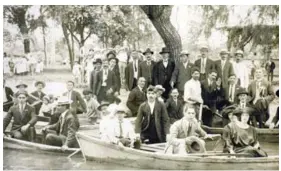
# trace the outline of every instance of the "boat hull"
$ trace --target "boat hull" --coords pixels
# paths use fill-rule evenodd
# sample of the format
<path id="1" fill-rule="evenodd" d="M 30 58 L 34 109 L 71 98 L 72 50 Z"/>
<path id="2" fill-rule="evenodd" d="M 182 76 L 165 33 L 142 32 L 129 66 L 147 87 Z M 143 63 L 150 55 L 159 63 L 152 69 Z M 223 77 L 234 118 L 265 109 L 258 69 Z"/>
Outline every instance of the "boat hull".
<path id="1" fill-rule="evenodd" d="M 277 170 L 279 166 L 279 156 L 273 156 L 265 158 L 231 158 L 219 156 L 209 157 L 181 156 L 168 154 L 148 152 L 147 151 L 137 150 L 125 147 L 122 147 L 107 143 L 103 142 L 97 138 L 81 133 L 77 133 L 77 138 L 84 157 L 88 160 L 92 160 L 105 162 L 109 162 L 134 167 L 132 168 L 150 169 L 154 169 L 183 170 L 213 170 L 211 169 L 219 170 L 243 170 L 247 169 L 266 170 Z M 247 166 L 243 167 L 240 166 Z"/>

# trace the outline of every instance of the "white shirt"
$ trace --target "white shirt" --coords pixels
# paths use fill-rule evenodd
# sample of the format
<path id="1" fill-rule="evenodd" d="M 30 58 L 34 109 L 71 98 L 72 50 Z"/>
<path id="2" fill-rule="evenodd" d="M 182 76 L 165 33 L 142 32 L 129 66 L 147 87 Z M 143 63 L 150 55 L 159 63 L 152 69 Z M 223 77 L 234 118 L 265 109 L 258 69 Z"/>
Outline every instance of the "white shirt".
<path id="1" fill-rule="evenodd" d="M 19 102 L 19 106 L 20 112 L 23 112 L 25 108 L 26 104 L 20 104 Z"/>
<path id="2" fill-rule="evenodd" d="M 206 64 L 206 59 L 208 58 L 201 58 L 201 72 L 199 73 L 204 74 L 205 74 L 206 70 L 205 72 Z"/>
<path id="3" fill-rule="evenodd" d="M 229 88 L 229 98 L 232 103 L 234 101 L 234 97 L 235 89 L 236 85 L 234 84 L 231 85 L 230 83 Z M 231 96 L 231 97 L 230 98 L 230 96 Z"/>
<path id="4" fill-rule="evenodd" d="M 190 102 L 189 98 L 197 99 L 203 101 L 202 99 L 201 92 L 201 84 L 199 80 L 195 81 L 192 77 L 190 80 L 185 83 L 184 90 L 184 101 L 189 102 Z"/>
<path id="5" fill-rule="evenodd" d="M 107 86 L 107 85 L 106 81 L 108 76 L 108 71 L 109 73 L 108 68 L 107 70 L 103 70 L 103 79 L 102 86 Z M 106 71 L 106 72 L 105 73 L 105 71 Z"/>
<path id="6" fill-rule="evenodd" d="M 71 100 L 72 91 L 73 90 L 67 92 L 67 94 L 68 100 L 71 101 L 72 99 Z"/>
<path id="7" fill-rule="evenodd" d="M 242 62 L 236 63 L 238 62 L 233 62 L 233 66 L 234 72 L 237 77 L 237 79 L 240 79 L 240 84 L 242 85 L 239 85 L 243 88 L 248 88 L 249 82 L 249 70 L 248 70 L 246 65 Z"/>
<path id="8" fill-rule="evenodd" d="M 139 70 L 138 65 L 138 60 L 134 61 L 133 59 L 132 65 L 133 64 L 134 78 L 138 79 L 138 68 Z M 136 69 L 135 71 L 135 67 L 136 65 Z"/>
<path id="9" fill-rule="evenodd" d="M 154 110 L 155 105 L 155 101 L 151 103 L 148 101 L 148 104 L 150 108 L 151 112 L 152 115 Z"/>
<path id="10" fill-rule="evenodd" d="M 139 85 L 138 88 L 139 88 L 142 93 L 143 91 L 143 87 L 142 89 Z"/>
<path id="11" fill-rule="evenodd" d="M 107 135 L 104 140 L 108 142 L 110 142 L 117 143 L 117 141 L 119 140 L 120 134 L 123 138 L 125 138 L 134 139 L 135 137 L 134 127 L 133 126 L 129 120 L 123 119 L 122 123 L 121 121 L 122 135 L 121 135 L 120 124 L 119 126 L 120 122 L 118 119 L 113 119 L 111 122 L 110 128 L 109 126 L 107 130 L 106 128 L 106 135 Z"/>
<path id="12" fill-rule="evenodd" d="M 222 67 L 222 72 L 223 74 L 224 65 L 225 67 L 226 60 L 221 60 L 221 65 L 222 63 L 221 69 Z"/>
<path id="13" fill-rule="evenodd" d="M 168 61 L 163 61 L 163 64 L 165 68 L 167 67 L 168 63 Z"/>
<path id="14" fill-rule="evenodd" d="M 186 69 L 187 68 L 188 62 L 184 63 L 183 64 L 184 68 Z"/>
<path id="15" fill-rule="evenodd" d="M 8 100 L 6 96 L 5 86 L 3 89 L 3 102 L 7 102 Z"/>

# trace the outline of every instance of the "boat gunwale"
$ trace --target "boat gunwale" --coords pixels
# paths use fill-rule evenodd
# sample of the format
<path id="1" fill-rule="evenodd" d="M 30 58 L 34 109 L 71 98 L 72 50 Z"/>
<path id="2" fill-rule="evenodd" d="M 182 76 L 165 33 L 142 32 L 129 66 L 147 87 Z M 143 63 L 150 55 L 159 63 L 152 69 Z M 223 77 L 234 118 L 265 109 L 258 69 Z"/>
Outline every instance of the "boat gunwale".
<path id="1" fill-rule="evenodd" d="M 194 161 L 208 163 L 262 163 L 279 162 L 279 156 L 275 155 L 273 156 L 253 158 L 244 158 L 246 157 L 232 158 L 228 157 L 224 158 L 221 157 L 217 158 L 213 157 L 213 158 L 204 157 L 196 156 L 183 156 L 170 154 L 156 153 L 133 149 L 131 148 L 118 146 L 107 142 L 102 141 L 99 139 L 95 137 L 87 135 L 86 134 L 81 132 L 77 132 L 76 135 L 78 142 L 80 138 L 90 141 L 93 143 L 110 148 L 113 150 L 119 150 L 123 152 L 132 154 L 136 155 L 140 155 L 144 157 L 149 157 L 154 159 L 169 160 L 184 162 L 190 161 Z M 83 153 L 83 149 L 81 145 L 81 143 L 79 143 L 83 155 L 87 156 Z"/>

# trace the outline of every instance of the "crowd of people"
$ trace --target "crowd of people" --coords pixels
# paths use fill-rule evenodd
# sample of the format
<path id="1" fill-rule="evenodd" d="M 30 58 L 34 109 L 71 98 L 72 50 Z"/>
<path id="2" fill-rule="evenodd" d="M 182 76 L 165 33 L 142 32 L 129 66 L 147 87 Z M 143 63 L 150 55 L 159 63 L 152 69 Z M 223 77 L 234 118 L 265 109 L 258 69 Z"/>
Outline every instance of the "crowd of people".
<path id="1" fill-rule="evenodd" d="M 14 56 L 9 55 L 5 52 L 4 51 L 3 58 L 3 71 L 4 75 L 8 76 L 19 75 L 21 76 L 29 74 L 31 75 L 38 74 L 42 73 L 44 68 L 43 60 L 36 57 L 37 56 L 33 54 L 23 55 L 12 55 Z"/>
<path id="2" fill-rule="evenodd" d="M 279 126 L 279 108 L 276 102 L 279 98 L 279 91 L 274 92 L 271 83 L 264 79 L 264 68 L 255 68 L 254 80 L 250 80 L 248 70 L 243 61 L 244 53 L 240 49 L 234 53 L 235 61 L 230 63 L 229 58 L 230 53 L 224 49 L 219 53 L 221 60 L 214 61 L 208 58 L 209 49 L 205 45 L 200 47 L 200 58 L 193 63 L 189 61 L 190 54 L 186 51 L 182 51 L 179 56 L 180 61 L 176 62 L 170 58 L 170 51 L 165 46 L 159 53 L 163 59 L 159 61 L 153 61 L 154 52 L 150 49 L 145 50 L 141 59 L 138 51 L 132 51 L 125 65 L 121 64 L 114 51 L 110 51 L 104 58 L 93 58 L 92 70 L 89 74 L 88 88 L 83 91 L 84 99 L 78 91 L 74 90 L 75 85 L 79 82 L 79 61 L 74 65 L 73 74 L 78 75 L 74 81 L 67 81 L 67 91 L 58 98 L 43 94 L 45 83 L 41 81 L 35 82 L 36 91 L 32 93 L 26 92 L 27 85 L 21 82 L 17 87 L 19 92 L 13 93 L 4 83 L 4 110 L 8 111 L 4 119 L 4 132 L 13 116 L 14 120 L 11 133 L 13 137 L 21 139 L 32 140 L 37 115 L 41 115 L 51 117 L 51 123 L 43 131 L 46 144 L 59 146 L 63 148 L 79 146 L 74 136 L 80 125 L 77 114 L 84 113 L 92 124 L 99 124 L 101 139 L 118 145 L 139 148 L 141 143 L 160 143 L 167 142 L 167 151 L 174 154 L 193 152 L 193 148 L 186 149 L 185 145 L 195 141 L 203 148 L 199 148 L 204 151 L 204 141 L 198 137 L 205 139 L 212 138 L 201 128 L 201 124 L 211 127 L 217 126 L 213 118 L 217 116 L 221 118 L 220 126 L 224 128 L 223 138 L 225 142 L 225 150 L 230 153 L 248 153 L 254 157 L 266 156 L 265 152 L 261 150 L 258 142 L 255 127 L 263 128 L 268 127 L 272 129 Z M 122 106 L 120 96 L 121 83 L 122 79 L 130 92 L 126 102 L 126 106 Z M 136 117 L 134 126 L 125 118 Z"/>

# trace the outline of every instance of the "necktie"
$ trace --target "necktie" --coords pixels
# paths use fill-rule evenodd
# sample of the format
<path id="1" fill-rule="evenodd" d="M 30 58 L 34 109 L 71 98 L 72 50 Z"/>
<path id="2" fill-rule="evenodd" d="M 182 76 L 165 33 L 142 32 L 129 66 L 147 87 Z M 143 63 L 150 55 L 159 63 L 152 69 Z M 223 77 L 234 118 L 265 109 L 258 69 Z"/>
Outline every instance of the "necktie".
<path id="1" fill-rule="evenodd" d="M 189 122 L 188 129 L 187 136 L 190 136 L 192 126 L 191 122 Z"/>
<path id="2" fill-rule="evenodd" d="M 20 111 L 22 115 L 23 113 L 23 109 L 24 111 L 22 103 L 20 106 Z"/>
<path id="3" fill-rule="evenodd" d="M 137 71 L 137 69 L 136 62 L 134 62 L 134 67 L 136 73 Z"/>
<path id="4" fill-rule="evenodd" d="M 229 94 L 229 98 L 231 102 L 233 102 L 232 95 L 233 97 L 232 89 L 233 85 L 230 85 Z"/>
<path id="5" fill-rule="evenodd" d="M 123 136 L 121 135 L 123 135 L 122 122 L 119 122 L 119 128 L 120 132 L 119 137 L 122 138 Z"/>
<path id="6" fill-rule="evenodd" d="M 222 72 L 223 74 L 224 64 L 225 66 L 225 61 L 222 61 Z"/>
<path id="7" fill-rule="evenodd" d="M 202 59 L 201 72 L 203 75 L 205 72 L 205 59 Z"/>

